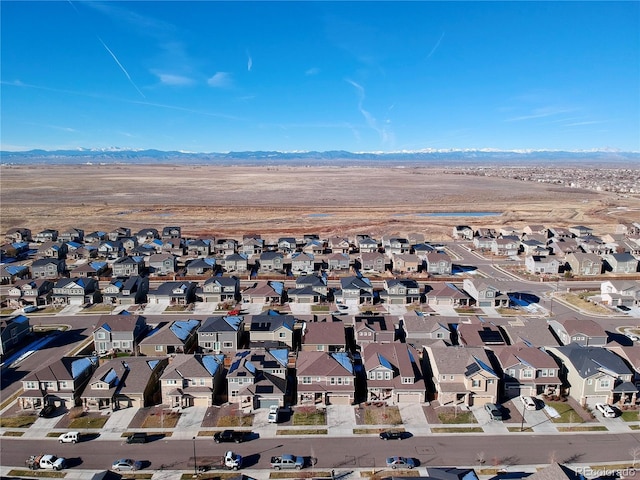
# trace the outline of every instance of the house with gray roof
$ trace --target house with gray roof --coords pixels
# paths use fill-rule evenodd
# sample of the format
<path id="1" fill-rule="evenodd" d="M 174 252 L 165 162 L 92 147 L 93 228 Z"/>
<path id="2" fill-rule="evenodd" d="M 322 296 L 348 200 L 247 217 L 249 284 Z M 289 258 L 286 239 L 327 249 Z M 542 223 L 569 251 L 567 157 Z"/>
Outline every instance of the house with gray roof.
<path id="1" fill-rule="evenodd" d="M 348 276 L 340 279 L 341 289 L 335 292 L 334 295 L 337 303 L 342 303 L 346 305 L 350 305 L 373 304 L 373 288 L 369 279 L 365 277 Z"/>
<path id="2" fill-rule="evenodd" d="M 105 287 L 102 290 L 103 303 L 118 305 L 133 305 L 146 303 L 149 286 L 149 282 L 148 277 L 134 276 L 129 277 L 115 278 Z"/>
<path id="3" fill-rule="evenodd" d="M 378 242 L 374 239 L 368 236 L 360 238 L 356 237 L 356 245 L 360 253 L 370 253 L 377 252 L 379 247 Z"/>
<path id="4" fill-rule="evenodd" d="M 286 346 L 293 349 L 294 333 L 294 327 L 296 320 L 293 315 L 265 314 L 246 316 L 245 328 L 249 333 L 249 340 L 252 345 L 266 344 L 271 345 Z"/>
<path id="5" fill-rule="evenodd" d="M 291 259 L 291 271 L 293 275 L 308 274 L 312 274 L 315 270 L 315 258 L 314 254 L 301 252 L 292 254 Z"/>
<path id="6" fill-rule="evenodd" d="M 227 354 L 237 351 L 242 345 L 244 329 L 244 321 L 243 317 L 237 316 L 213 316 L 207 318 L 199 327 L 197 335 L 199 351 L 203 353 L 223 353 Z"/>
<path id="7" fill-rule="evenodd" d="M 52 240 L 53 242 L 57 241 L 58 234 L 58 230 L 52 229 L 46 229 L 39 232 L 33 237 L 33 241 L 37 243 L 51 242 Z"/>
<path id="8" fill-rule="evenodd" d="M 216 263 L 216 259 L 213 257 L 201 257 L 188 261 L 185 267 L 187 276 L 200 275 L 210 275 L 214 273 L 217 268 Z"/>
<path id="9" fill-rule="evenodd" d="M 449 324 L 458 323 L 459 317 L 432 316 L 421 314 L 423 312 L 409 311 L 403 315 L 399 323 L 400 328 L 405 339 L 406 343 L 415 345 L 418 347 L 439 343 L 443 345 L 451 344 L 451 331 Z"/>
<path id="10" fill-rule="evenodd" d="M 337 252 L 327 255 L 326 259 L 327 269 L 330 271 L 350 271 L 350 258 L 348 253 Z"/>
<path id="11" fill-rule="evenodd" d="M 59 407 L 71 408 L 80 404 L 80 395 L 86 383 L 97 366 L 97 357 L 63 357 L 50 364 L 28 374 L 22 380 L 23 391 L 18 398 L 18 404 L 22 410 L 36 410 L 50 404 Z"/>
<path id="12" fill-rule="evenodd" d="M 548 320 L 549 326 L 560 342 L 561 345 L 567 345 L 571 343 L 576 343 L 585 346 L 605 346 L 607 343 L 608 335 L 602 326 L 593 320 L 587 319 L 579 319 L 574 317 L 572 318 L 558 319 Z"/>
<path id="13" fill-rule="evenodd" d="M 112 359 L 108 359 L 95 370 L 80 396 L 85 411 L 113 411 L 125 408 L 144 408 L 154 404 L 155 395 L 159 387 L 159 378 L 167 363 L 167 358 L 157 358 L 151 359 L 143 357 L 119 357 Z"/>
<path id="14" fill-rule="evenodd" d="M 566 262 L 574 275 L 587 276 L 593 276 L 602 274 L 603 264 L 602 257 L 596 254 L 591 253 L 573 252 L 569 252 L 565 257 Z"/>
<path id="15" fill-rule="evenodd" d="M 37 249 L 36 256 L 38 258 L 46 258 L 65 259 L 68 249 L 67 245 L 65 243 L 61 244 L 53 241 L 46 241 L 39 245 Z"/>
<path id="16" fill-rule="evenodd" d="M 234 272 L 243 273 L 248 270 L 248 263 L 247 256 L 244 254 L 233 253 L 224 257 L 220 262 L 226 272 Z"/>
<path id="17" fill-rule="evenodd" d="M 638 269 L 638 260 L 628 252 L 624 252 L 622 253 L 612 253 L 604 255 L 605 269 L 613 273 L 636 273 Z"/>
<path id="18" fill-rule="evenodd" d="M 431 379 L 436 389 L 432 396 L 442 405 L 471 406 L 497 402 L 499 397 L 499 383 L 500 377 L 496 372 L 487 354 L 486 350 L 482 347 L 469 347 L 455 346 L 451 347 L 433 346 L 427 346 L 425 349 L 431 374 Z"/>
<path id="19" fill-rule="evenodd" d="M 144 259 L 142 256 L 126 256 L 116 259 L 112 264 L 112 276 L 117 277 L 141 276 L 146 270 Z"/>
<path id="20" fill-rule="evenodd" d="M 352 405 L 355 400 L 355 369 L 351 355 L 346 352 L 299 351 L 296 359 L 297 405 Z"/>
<path id="21" fill-rule="evenodd" d="M 612 306 L 621 306 L 632 307 L 640 302 L 640 282 L 635 281 L 615 280 L 608 280 L 601 283 L 601 303 Z"/>
<path id="22" fill-rule="evenodd" d="M 509 297 L 501 292 L 499 288 L 490 281 L 486 279 L 479 278 L 477 279 L 465 278 L 463 281 L 463 289 L 475 302 L 478 307 L 507 307 L 509 304 Z"/>
<path id="23" fill-rule="evenodd" d="M 88 278 L 74 277 L 72 278 L 62 278 L 57 281 L 53 288 L 52 303 L 55 305 L 75 305 L 92 304 L 100 300 L 99 282 L 94 278 Z"/>
<path id="24" fill-rule="evenodd" d="M 214 253 L 219 256 L 226 257 L 234 254 L 238 252 L 238 244 L 237 240 L 230 238 L 225 239 L 217 239 L 217 240 L 214 246 Z"/>
<path id="25" fill-rule="evenodd" d="M 20 315 L 10 318 L 0 318 L 0 355 L 4 358 L 6 354 L 17 347 L 28 337 L 31 332 L 31 328 L 29 318 L 24 315 Z"/>
<path id="26" fill-rule="evenodd" d="M 303 275 L 296 277 L 295 288 L 287 290 L 287 297 L 289 302 L 296 303 L 311 303 L 315 304 L 326 301 L 329 289 L 328 288 L 326 278 L 315 275 Z"/>
<path id="27" fill-rule="evenodd" d="M 228 401 L 239 404 L 240 408 L 250 411 L 259 408 L 268 408 L 272 405 L 283 406 L 285 402 L 285 398 L 287 391 L 287 372 L 289 364 L 289 349 L 253 348 L 249 350 L 239 350 L 233 357 L 226 377 L 227 381 Z"/>
<path id="28" fill-rule="evenodd" d="M 464 225 L 457 225 L 453 227 L 452 234 L 453 239 L 472 240 L 474 235 L 474 230 L 470 226 Z"/>
<path id="29" fill-rule="evenodd" d="M 426 394 L 426 388 L 420 358 L 420 353 L 410 345 L 398 342 L 384 344 L 370 343 L 363 346 L 361 355 L 366 377 L 367 401 L 378 402 L 383 402 L 389 405 L 394 405 L 406 403 L 412 403 L 419 404 L 425 402 Z"/>
<path id="30" fill-rule="evenodd" d="M 262 254 L 264 247 L 264 242 L 260 237 L 253 236 L 243 238 L 241 248 L 241 252 L 249 258 Z"/>
<path id="31" fill-rule="evenodd" d="M 421 294 L 420 287 L 416 280 L 410 279 L 395 278 L 393 279 L 385 279 L 383 285 L 384 289 L 380 294 L 380 299 L 384 302 L 390 304 L 401 304 L 405 305 L 415 303 L 419 303 Z"/>
<path id="32" fill-rule="evenodd" d="M 171 281 L 169 282 L 164 282 L 155 289 L 149 290 L 147 295 L 148 299 L 148 303 L 164 303 L 178 305 L 185 305 L 192 303 L 196 300 L 196 291 L 197 283 L 186 281 Z"/>
<path id="33" fill-rule="evenodd" d="M 173 254 L 169 253 L 156 253 L 149 256 L 148 262 L 149 270 L 152 274 L 157 275 L 163 275 L 175 273 L 176 269 L 176 258 Z"/>
<path id="34" fill-rule="evenodd" d="M 258 260 L 259 268 L 260 272 L 284 272 L 284 257 L 282 253 L 273 251 L 266 251 L 261 253 Z"/>
<path id="35" fill-rule="evenodd" d="M 371 251 L 361 251 L 358 257 L 358 261 L 355 266 L 364 272 L 380 273 L 384 273 L 386 269 L 386 257 L 376 249 Z"/>
<path id="36" fill-rule="evenodd" d="M 160 378 L 162 397 L 162 403 L 168 405 L 172 408 L 186 408 L 194 406 L 203 407 L 211 407 L 217 400 L 218 396 L 222 394 L 224 374 L 224 355 L 197 355 L 178 354 L 170 356 L 169 363 Z"/>
<path id="37" fill-rule="evenodd" d="M 527 255 L 524 262 L 527 272 L 534 274 L 547 274 L 558 275 L 561 263 L 556 257 L 552 256 L 531 255 Z"/>
<path id="38" fill-rule="evenodd" d="M 197 345 L 197 332 L 201 320 L 191 319 L 179 320 L 160 324 L 149 332 L 139 343 L 139 351 L 141 355 L 152 356 L 164 356 L 179 353 L 193 353 Z"/>
<path id="39" fill-rule="evenodd" d="M 201 298 L 203 302 L 208 303 L 237 302 L 240 298 L 240 283 L 238 278 L 234 276 L 226 277 L 218 276 L 208 278 L 203 284 L 202 287 L 198 287 L 197 291 L 197 295 Z"/>
<path id="40" fill-rule="evenodd" d="M 94 351 L 101 355 L 110 352 L 121 352 L 132 353 L 137 352 L 138 342 L 143 338 L 147 331 L 147 325 L 144 317 L 137 315 L 120 314 L 118 315 L 101 315 L 96 323 L 99 326 L 93 331 L 94 347 Z"/>
<path id="41" fill-rule="evenodd" d="M 200 239 L 188 240 L 186 245 L 187 253 L 188 257 L 207 257 L 213 253 L 212 244 L 215 240 L 206 238 L 207 239 Z"/>
<path id="42" fill-rule="evenodd" d="M 582 405 L 593 405 L 597 403 L 628 403 L 635 404 L 637 400 L 638 389 L 633 382 L 633 372 L 622 358 L 607 349 L 602 347 L 582 346 L 576 343 L 570 345 L 548 348 L 547 350 L 557 361 L 561 366 L 560 375 L 563 382 L 563 386 L 570 396 Z"/>
<path id="43" fill-rule="evenodd" d="M 20 242 L 30 242 L 32 239 L 32 234 L 30 228 L 20 227 L 8 229 L 5 235 L 5 240 L 11 243 Z"/>
<path id="44" fill-rule="evenodd" d="M 64 259 L 46 258 L 38 259 L 33 262 L 31 266 L 31 276 L 35 279 L 41 278 L 52 279 L 60 277 L 66 270 L 66 263 Z"/>

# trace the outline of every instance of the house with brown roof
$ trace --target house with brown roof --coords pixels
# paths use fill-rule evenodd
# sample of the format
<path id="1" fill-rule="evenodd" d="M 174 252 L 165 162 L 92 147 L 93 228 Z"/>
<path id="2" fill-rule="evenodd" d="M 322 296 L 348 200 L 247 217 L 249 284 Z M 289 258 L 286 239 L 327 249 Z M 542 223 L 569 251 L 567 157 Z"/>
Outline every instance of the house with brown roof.
<path id="1" fill-rule="evenodd" d="M 179 353 L 193 353 L 197 345 L 197 331 L 200 324 L 200 320 L 192 319 L 186 320 L 178 320 L 159 325 L 148 333 L 145 338 L 139 342 L 139 351 L 141 355 L 152 356 L 164 356 Z"/>
<path id="2" fill-rule="evenodd" d="M 34 410 L 39 409 L 49 404 L 69 409 L 79 404 L 82 390 L 97 365 L 97 357 L 62 357 L 51 364 L 30 373 L 22 379 L 23 392 L 18 398 L 18 404 L 22 410 Z"/>
<path id="3" fill-rule="evenodd" d="M 297 401 L 298 405 L 328 405 L 332 404 L 347 405 L 353 405 L 355 398 L 355 377 L 353 360 L 350 354 L 345 352 L 336 352 L 332 353 L 321 351 L 299 351 L 296 359 Z"/>
<path id="4" fill-rule="evenodd" d="M 327 248 L 333 253 L 339 253 L 348 254 L 350 251 L 350 243 L 347 238 L 334 236 L 327 239 Z"/>
<path id="5" fill-rule="evenodd" d="M 151 359 L 143 357 L 120 357 L 107 360 L 98 367 L 86 385 L 81 395 L 82 405 L 85 411 L 113 411 L 125 408 L 142 408 L 150 406 L 157 402 L 156 393 L 159 388 L 159 378 L 167 363 L 167 358 L 161 358 Z"/>
<path id="6" fill-rule="evenodd" d="M 353 328 L 356 344 L 362 346 L 372 343 L 389 343 L 394 342 L 396 333 L 396 325 L 399 324 L 399 318 L 396 316 L 385 316 L 357 315 L 353 317 Z"/>
<path id="7" fill-rule="evenodd" d="M 176 269 L 176 258 L 173 254 L 169 253 L 158 253 L 150 255 L 148 263 L 149 270 L 152 274 L 157 275 L 163 275 L 173 273 L 175 273 Z"/>
<path id="8" fill-rule="evenodd" d="M 368 253 L 377 252 L 379 247 L 378 242 L 374 239 L 367 235 L 365 236 L 358 235 L 356 238 L 356 246 L 361 254 L 364 253 Z"/>
<path id="9" fill-rule="evenodd" d="M 541 349 L 521 343 L 508 346 L 498 346 L 493 348 L 502 370 L 503 374 L 502 380 L 503 392 L 506 398 L 514 398 L 520 396 L 555 395 L 560 394 L 562 383 L 559 376 L 559 366 L 552 357 Z"/>
<path id="10" fill-rule="evenodd" d="M 497 402 L 499 395 L 499 376 L 494 369 L 485 349 L 481 347 L 469 347 L 455 346 L 451 347 L 429 346 L 425 348 L 427 355 L 431 373 L 432 381 L 435 386 L 434 398 L 442 405 L 450 405 L 471 406 Z"/>
<path id="11" fill-rule="evenodd" d="M 448 323 L 457 323 L 459 317 L 449 317 L 424 315 L 420 312 L 411 311 L 404 314 L 400 323 L 400 327 L 404 335 L 406 343 L 422 347 L 436 343 L 451 344 L 451 331 Z"/>
<path id="12" fill-rule="evenodd" d="M 433 306 L 439 306 L 462 307 L 469 305 L 471 298 L 468 294 L 461 290 L 452 283 L 444 283 L 440 282 L 425 286 L 426 304 Z"/>
<path id="13" fill-rule="evenodd" d="M 362 252 L 358 255 L 359 269 L 365 272 L 385 273 L 386 267 L 386 258 L 383 254 L 378 252 L 374 250 L 370 252 Z"/>
<path id="14" fill-rule="evenodd" d="M 311 321 L 303 323 L 302 332 L 302 342 L 301 351 L 338 352 L 346 351 L 346 339 L 345 324 L 341 321 L 332 321 L 332 316 L 324 321 Z"/>
<path id="15" fill-rule="evenodd" d="M 391 256 L 393 264 L 393 271 L 401 273 L 415 273 L 419 272 L 422 268 L 423 264 L 423 260 L 415 254 L 405 253 L 395 254 Z"/>
<path id="16" fill-rule="evenodd" d="M 447 253 L 439 251 L 433 251 L 426 254 L 426 269 L 427 273 L 431 274 L 442 275 L 450 275 L 452 271 L 452 261 L 450 257 Z"/>
<path id="17" fill-rule="evenodd" d="M 485 321 L 477 317 L 470 317 L 468 321 L 461 321 L 457 326 L 457 333 L 458 343 L 465 346 L 484 347 L 492 348 L 496 346 L 503 346 L 508 344 L 508 340 L 503 333 L 501 329 L 491 322 Z"/>
<path id="18" fill-rule="evenodd" d="M 576 343 L 582 346 L 606 346 L 608 337 L 606 332 L 601 325 L 594 321 L 589 319 L 579 319 L 575 318 L 569 318 L 548 320 L 549 326 L 562 345 L 567 345 L 572 343 Z"/>
<path id="19" fill-rule="evenodd" d="M 513 256 L 517 255 L 519 250 L 520 242 L 518 237 L 514 235 L 506 235 L 493 239 L 491 246 L 491 251 L 494 255 L 503 256 Z"/>
<path id="20" fill-rule="evenodd" d="M 550 330 L 547 323 L 544 319 L 537 318 L 517 317 L 507 319 L 499 325 L 507 337 L 508 343 L 512 345 L 520 342 L 537 347 L 555 346 L 559 345 L 558 340 Z M 498 318 L 494 320 L 498 323 Z"/>
<path id="21" fill-rule="evenodd" d="M 350 271 L 350 256 L 346 253 L 338 252 L 327 255 L 326 259 L 327 269 L 330 271 Z"/>
<path id="22" fill-rule="evenodd" d="M 315 270 L 315 258 L 314 254 L 310 253 L 294 253 L 291 257 L 291 270 L 294 275 L 305 274 L 312 274 Z"/>
<path id="23" fill-rule="evenodd" d="M 370 343 L 363 346 L 362 351 L 362 361 L 366 373 L 367 401 L 378 402 L 384 402 L 389 405 L 394 405 L 404 403 L 425 403 L 426 389 L 420 359 L 420 353 L 413 347 L 405 343 L 394 342 L 392 343 Z"/>
<path id="24" fill-rule="evenodd" d="M 234 276 L 229 277 L 215 276 L 207 279 L 202 286 L 197 289 L 197 293 L 202 299 L 202 301 L 207 303 L 211 302 L 215 303 L 228 302 L 226 301 L 233 302 L 240 300 L 240 282 L 238 278 Z"/>
<path id="25" fill-rule="evenodd" d="M 50 303 L 53 290 L 54 283 L 46 279 L 26 279 L 17 281 L 8 291 L 8 295 L 12 304 L 18 306 L 27 305 L 42 306 Z"/>
<path id="26" fill-rule="evenodd" d="M 6 241 L 10 243 L 26 242 L 30 242 L 32 239 L 32 234 L 30 229 L 23 227 L 16 227 L 10 229 L 6 231 L 5 237 Z"/>
<path id="27" fill-rule="evenodd" d="M 284 285 L 282 282 L 266 281 L 257 281 L 254 285 L 247 288 L 241 292 L 242 301 L 246 303 L 278 304 L 281 304 L 283 300 L 282 297 L 284 289 Z"/>
<path id="28" fill-rule="evenodd" d="M 137 315 L 118 314 L 120 315 L 104 315 L 100 316 L 97 322 L 98 327 L 93 331 L 94 347 L 95 353 L 102 354 L 109 352 L 123 352 L 132 353 L 137 352 L 138 342 L 143 338 L 147 331 L 147 325 L 144 317 Z"/>
<path id="29" fill-rule="evenodd" d="M 228 402 L 238 403 L 241 408 L 250 410 L 258 408 L 267 408 L 273 405 L 283 406 L 285 402 L 285 397 L 287 390 L 287 373 L 289 362 L 289 349 L 252 348 L 251 350 L 239 350 L 232 359 L 227 375 Z"/>
<path id="30" fill-rule="evenodd" d="M 169 362 L 160 378 L 162 397 L 162 403 L 174 408 L 186 408 L 194 406 L 207 407 L 212 406 L 217 396 L 222 394 L 224 374 L 224 355 L 178 354 L 170 357 Z"/>

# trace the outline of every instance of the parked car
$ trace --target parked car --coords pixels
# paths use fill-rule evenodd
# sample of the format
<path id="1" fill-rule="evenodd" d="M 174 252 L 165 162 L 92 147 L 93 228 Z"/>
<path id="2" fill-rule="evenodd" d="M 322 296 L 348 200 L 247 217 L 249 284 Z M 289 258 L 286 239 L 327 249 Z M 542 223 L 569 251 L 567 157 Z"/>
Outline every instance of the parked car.
<path id="1" fill-rule="evenodd" d="M 117 472 L 122 471 L 133 471 L 141 469 L 141 461 L 135 461 L 131 459 L 120 459 L 115 461 L 114 461 L 111 468 Z"/>
<path id="2" fill-rule="evenodd" d="M 80 441 L 81 433 L 76 431 L 72 431 L 70 432 L 64 433 L 60 435 L 59 435 L 58 439 L 59 443 L 74 443 L 74 444 Z"/>
<path id="3" fill-rule="evenodd" d="M 142 443 L 146 443 L 147 441 L 147 434 L 144 432 L 135 432 L 127 437 L 126 442 L 128 444 Z"/>
<path id="4" fill-rule="evenodd" d="M 56 408 L 55 406 L 51 404 L 46 404 L 39 413 L 39 417 L 48 418 L 50 418 L 53 414 L 55 412 Z"/>
<path id="5" fill-rule="evenodd" d="M 396 430 L 387 430 L 389 431 L 384 431 L 379 434 L 379 438 L 383 440 L 401 440 L 406 437 L 410 434 L 407 432 Z"/>
<path id="6" fill-rule="evenodd" d="M 526 410 L 537 410 L 538 406 L 537 400 L 530 396 L 520 396 L 521 402 L 522 400 L 523 405 Z"/>
<path id="7" fill-rule="evenodd" d="M 229 429 L 223 431 L 214 433 L 213 437 L 215 442 L 218 443 L 228 442 L 241 443 L 247 439 L 251 432 L 239 431 Z"/>
<path id="8" fill-rule="evenodd" d="M 596 409 L 601 412 L 603 416 L 608 418 L 612 418 L 616 417 L 616 412 L 612 406 L 608 404 L 598 403 L 595 406 Z"/>
<path id="9" fill-rule="evenodd" d="M 280 410 L 278 406 L 276 405 L 271 405 L 269 410 L 268 417 L 268 423 L 277 423 L 279 419 L 279 414 Z"/>
<path id="10" fill-rule="evenodd" d="M 391 469 L 402 468 L 406 468 L 411 469 L 415 467 L 415 461 L 411 458 L 399 456 L 393 456 L 395 457 L 390 457 L 386 459 L 386 464 L 387 468 L 393 468 Z"/>
<path id="11" fill-rule="evenodd" d="M 485 411 L 490 415 L 491 420 L 498 421 L 502 421 L 503 419 L 502 410 L 500 405 L 492 403 L 486 403 L 484 406 Z"/>
<path id="12" fill-rule="evenodd" d="M 39 307 L 33 305 L 29 305 L 22 308 L 22 312 L 26 314 L 26 313 L 30 313 L 35 312 L 39 310 Z"/>

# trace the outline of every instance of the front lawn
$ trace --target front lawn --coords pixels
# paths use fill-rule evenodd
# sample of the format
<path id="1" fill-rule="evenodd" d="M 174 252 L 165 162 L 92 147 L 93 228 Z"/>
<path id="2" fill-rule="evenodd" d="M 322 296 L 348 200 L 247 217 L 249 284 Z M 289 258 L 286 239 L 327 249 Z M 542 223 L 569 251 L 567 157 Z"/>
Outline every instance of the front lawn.
<path id="1" fill-rule="evenodd" d="M 243 415 L 231 415 L 221 416 L 218 420 L 217 427 L 249 427 L 253 425 L 253 415 Z"/>
<path id="2" fill-rule="evenodd" d="M 275 435 L 324 435 L 328 434 L 328 429 L 292 429 L 288 430 L 278 429 Z"/>
<path id="3" fill-rule="evenodd" d="M 447 408 L 447 410 L 437 412 L 441 423 L 446 424 L 470 424 L 477 423 L 475 417 L 471 411 L 457 411 L 452 408 Z"/>
<path id="4" fill-rule="evenodd" d="M 0 428 L 28 428 L 34 423 L 37 418 L 35 415 L 17 415 L 19 416 L 8 417 L 4 417 L 0 418 Z"/>
<path id="5" fill-rule="evenodd" d="M 98 429 L 103 427 L 108 420 L 108 416 L 91 416 L 85 415 L 77 418 L 72 419 L 68 427 L 70 429 Z"/>
<path id="6" fill-rule="evenodd" d="M 314 407 L 300 407 L 295 410 L 293 414 L 293 425 L 326 425 L 326 415 L 324 410 L 318 410 Z"/>
<path id="7" fill-rule="evenodd" d="M 630 422 L 639 421 L 640 419 L 640 411 L 638 410 L 628 410 L 626 411 L 622 411 L 621 417 L 623 421 Z"/>
<path id="8" fill-rule="evenodd" d="M 431 429 L 432 433 L 480 433 L 484 430 L 480 427 L 435 427 Z"/>
<path id="9" fill-rule="evenodd" d="M 149 413 L 144 420 L 142 424 L 142 428 L 148 428 L 152 429 L 159 428 L 175 428 L 177 424 L 180 417 L 180 413 L 171 411 L 159 411 L 156 409 L 152 409 Z"/>
<path id="10" fill-rule="evenodd" d="M 551 419 L 553 423 L 564 423 L 573 424 L 584 423 L 584 421 L 581 417 L 567 402 L 563 402 L 547 401 L 546 405 L 555 409 L 560 416 L 555 418 Z"/>
<path id="11" fill-rule="evenodd" d="M 369 405 L 360 408 L 364 410 L 364 423 L 368 425 L 398 425 L 402 424 L 402 419 L 398 407 L 382 405 L 381 406 Z"/>

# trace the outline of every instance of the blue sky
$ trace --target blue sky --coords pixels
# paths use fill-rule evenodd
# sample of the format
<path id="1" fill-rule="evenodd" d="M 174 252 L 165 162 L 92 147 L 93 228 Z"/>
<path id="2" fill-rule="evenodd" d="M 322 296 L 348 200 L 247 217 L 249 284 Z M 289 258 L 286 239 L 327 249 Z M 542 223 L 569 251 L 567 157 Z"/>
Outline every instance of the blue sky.
<path id="1" fill-rule="evenodd" d="M 217 152 L 253 150 L 346 150 L 356 152 L 386 152 L 433 149 L 463 149 L 640 150 L 640 2 L 383 2 L 180 2 L 158 1 L 89 2 L 85 1 L 1 2 L 1 150 L 89 148 L 125 148 Z"/>

